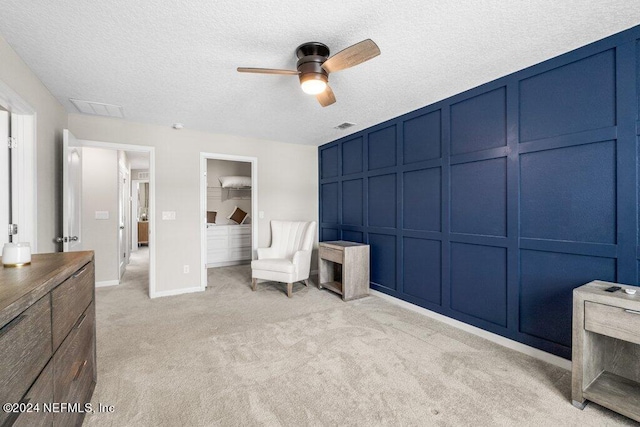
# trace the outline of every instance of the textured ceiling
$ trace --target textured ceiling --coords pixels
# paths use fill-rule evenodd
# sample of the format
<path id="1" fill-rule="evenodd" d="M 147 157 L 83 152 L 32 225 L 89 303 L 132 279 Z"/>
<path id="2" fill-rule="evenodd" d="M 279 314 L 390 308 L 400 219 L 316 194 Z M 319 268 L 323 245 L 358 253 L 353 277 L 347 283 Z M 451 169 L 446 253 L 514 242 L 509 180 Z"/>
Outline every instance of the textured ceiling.
<path id="1" fill-rule="evenodd" d="M 318 145 L 410 111 L 597 40 L 640 23 L 640 9 L 636 0 L 540 0 L 518 1 L 492 0 L 473 1 L 375 0 L 353 0 L 302 2 L 298 0 L 261 1 L 159 0 L 106 0 L 100 1 L 0 0 L 0 32 L 69 112 L 77 112 L 69 97 L 124 106 L 125 119 L 169 126 L 175 122 L 183 122 L 186 128 L 296 143 Z M 338 103 L 323 109 L 314 98 L 301 91 L 296 77 L 238 74 L 237 66 L 280 68 L 295 68 L 294 48 L 306 41 L 321 41 L 334 52 L 366 38 L 374 39 L 383 54 L 367 63 L 331 75 L 330 82 Z M 358 125 L 341 132 L 332 128 L 347 120 Z"/>

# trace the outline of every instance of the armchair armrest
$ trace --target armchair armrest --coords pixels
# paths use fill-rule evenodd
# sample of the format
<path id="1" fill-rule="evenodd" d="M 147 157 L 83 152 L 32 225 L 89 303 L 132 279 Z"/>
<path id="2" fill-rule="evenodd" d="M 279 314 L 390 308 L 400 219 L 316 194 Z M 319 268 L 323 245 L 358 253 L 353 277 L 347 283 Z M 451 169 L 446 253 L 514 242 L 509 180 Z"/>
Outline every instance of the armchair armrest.
<path id="1" fill-rule="evenodd" d="M 302 250 L 294 253 L 292 261 L 295 267 L 297 275 L 297 279 L 301 280 L 309 278 L 312 250 Z"/>
<path id="2" fill-rule="evenodd" d="M 270 248 L 258 248 L 257 251 L 257 258 L 260 259 L 265 259 L 276 258 L 276 253 L 274 249 L 275 248 L 268 247 Z"/>

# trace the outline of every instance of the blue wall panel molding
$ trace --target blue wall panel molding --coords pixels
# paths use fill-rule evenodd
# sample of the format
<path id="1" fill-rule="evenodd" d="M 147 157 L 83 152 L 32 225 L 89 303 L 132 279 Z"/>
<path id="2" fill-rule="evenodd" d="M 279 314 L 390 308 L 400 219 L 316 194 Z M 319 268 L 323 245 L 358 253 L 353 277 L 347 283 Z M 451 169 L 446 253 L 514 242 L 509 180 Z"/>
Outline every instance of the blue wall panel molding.
<path id="1" fill-rule="evenodd" d="M 371 244 L 371 288 L 568 359 L 571 354 L 571 301 L 573 288 L 595 279 L 638 285 L 640 270 L 640 183 L 640 26 L 319 147 L 321 240 L 349 240 Z"/>

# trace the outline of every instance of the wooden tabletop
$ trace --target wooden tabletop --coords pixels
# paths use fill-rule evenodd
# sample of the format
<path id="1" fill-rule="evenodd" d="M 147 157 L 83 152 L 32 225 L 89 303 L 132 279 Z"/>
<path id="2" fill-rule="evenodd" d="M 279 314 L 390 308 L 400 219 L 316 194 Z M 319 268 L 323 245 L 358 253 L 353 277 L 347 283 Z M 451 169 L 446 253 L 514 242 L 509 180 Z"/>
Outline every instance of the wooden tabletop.
<path id="1" fill-rule="evenodd" d="M 348 241 L 324 241 L 326 242 L 321 242 L 319 243 L 320 245 L 333 246 L 339 249 L 342 248 L 346 247 L 361 246 L 368 246 L 368 245 L 360 243 Z"/>
<path id="2" fill-rule="evenodd" d="M 73 273 L 94 259 L 94 251 L 84 251 L 82 252 L 52 253 L 32 255 L 31 264 L 26 266 L 14 268 L 0 266 L 0 328 L 43 296 Z"/>

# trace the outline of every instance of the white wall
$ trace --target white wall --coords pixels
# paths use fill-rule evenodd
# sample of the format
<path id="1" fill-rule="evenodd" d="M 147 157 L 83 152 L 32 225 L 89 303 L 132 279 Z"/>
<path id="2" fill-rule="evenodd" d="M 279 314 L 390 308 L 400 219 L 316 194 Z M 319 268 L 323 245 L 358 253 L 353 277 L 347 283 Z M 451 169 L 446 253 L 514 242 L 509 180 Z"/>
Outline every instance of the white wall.
<path id="1" fill-rule="evenodd" d="M 317 148 L 313 146 L 281 143 L 265 140 L 199 132 L 186 129 L 177 131 L 169 127 L 135 123 L 124 120 L 69 114 L 69 125 L 71 132 L 80 139 L 150 146 L 155 147 L 156 157 L 155 201 L 156 207 L 157 292 L 178 291 L 200 286 L 200 152 L 242 155 L 258 158 L 258 180 L 259 190 L 258 209 L 265 212 L 265 219 L 253 219 L 259 228 L 259 247 L 268 246 L 270 239 L 269 220 L 274 219 L 307 220 L 318 221 L 318 189 Z M 176 211 L 176 221 L 161 220 L 162 211 Z M 183 274 L 183 265 L 190 265 L 190 273 Z"/>
<path id="2" fill-rule="evenodd" d="M 213 192 L 209 191 L 207 202 L 207 211 L 217 211 L 216 223 L 225 224 L 228 222 L 227 218 L 233 211 L 236 206 L 251 215 L 251 221 L 254 215 L 251 211 L 251 197 L 244 199 L 226 199 L 226 190 L 219 190 Z M 212 159 L 207 159 L 207 184 L 209 188 L 220 188 L 221 186 L 219 179 L 220 176 L 251 176 L 251 163 Z M 210 197 L 213 195 L 221 195 L 223 198 Z M 248 192 L 242 192 L 249 195 L 252 193 Z M 234 191 L 231 191 L 232 196 Z"/>
<path id="3" fill-rule="evenodd" d="M 61 164 L 62 131 L 67 125 L 67 115 L 64 109 L 53 96 L 2 37 L 0 35 L 0 80 L 15 92 L 36 111 L 37 193 L 37 247 L 39 253 L 59 251 L 62 247 L 52 241 L 55 237 L 62 236 L 61 223 L 62 206 L 61 201 L 61 191 L 62 171 Z"/>
<path id="4" fill-rule="evenodd" d="M 118 280 L 118 166 L 118 151 L 89 147 L 83 147 L 82 227 L 83 249 L 95 251 L 95 266 L 96 282 L 111 281 Z M 109 220 L 95 220 L 95 211 L 109 211 Z"/>

